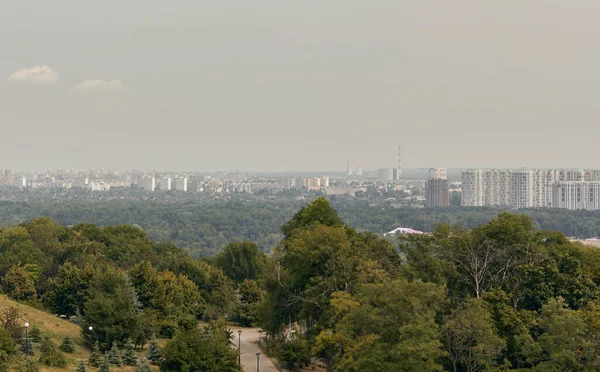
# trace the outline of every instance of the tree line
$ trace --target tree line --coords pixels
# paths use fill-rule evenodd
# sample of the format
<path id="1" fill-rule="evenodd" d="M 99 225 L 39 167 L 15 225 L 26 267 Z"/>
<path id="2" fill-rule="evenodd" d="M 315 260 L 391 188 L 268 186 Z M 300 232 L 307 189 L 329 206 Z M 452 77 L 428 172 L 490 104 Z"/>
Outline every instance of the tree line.
<path id="1" fill-rule="evenodd" d="M 126 224 L 139 226 L 145 230 L 151 240 L 158 242 L 170 242 L 187 250 L 193 257 L 210 257 L 218 254 L 225 245 L 235 242 L 253 241 L 267 254 L 284 237 L 279 228 L 306 202 L 282 196 L 261 197 L 249 195 L 238 196 L 227 200 L 215 198 L 202 199 L 189 197 L 181 202 L 168 199 L 148 200 L 81 200 L 76 199 L 55 200 L 49 196 L 38 196 L 26 202 L 0 201 L 0 226 L 14 226 L 45 215 L 62 225 L 71 226 L 84 222 L 102 226 Z M 348 197 L 333 197 L 328 199 L 347 225 L 359 230 L 383 234 L 397 227 L 409 227 L 431 233 L 439 223 L 464 226 L 469 229 L 487 223 L 504 211 L 494 208 L 468 208 L 460 207 L 438 208 L 421 208 L 397 207 L 393 201 L 355 199 Z M 570 237 L 587 238 L 600 236 L 600 211 L 573 211 L 557 209 L 540 209 L 536 210 L 520 210 L 515 213 L 529 216 L 535 229 L 557 231 Z"/>

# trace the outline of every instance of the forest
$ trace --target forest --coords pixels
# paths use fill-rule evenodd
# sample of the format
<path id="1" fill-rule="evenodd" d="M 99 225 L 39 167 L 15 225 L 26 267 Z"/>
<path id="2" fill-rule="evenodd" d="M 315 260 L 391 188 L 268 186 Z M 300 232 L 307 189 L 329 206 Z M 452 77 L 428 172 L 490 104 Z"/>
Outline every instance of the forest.
<path id="1" fill-rule="evenodd" d="M 320 197 L 302 207 L 279 227 L 282 238 L 267 256 L 251 241 L 229 243 L 215 256 L 198 260 L 172 243 L 152 241 L 144 230 L 128 225 L 101 227 L 87 223 L 64 227 L 46 216 L 0 230 L 0 271 L 2 292 L 15 301 L 68 318 L 78 326 L 91 354 L 86 364 L 91 368 L 100 366 L 119 350 L 139 350 L 146 345 L 151 345 L 146 361 L 129 360 L 134 364 L 150 363 L 162 371 L 239 371 L 235 350 L 230 343 L 229 324 L 260 327 L 267 332 L 261 343 L 262 350 L 290 370 L 319 365 L 327 371 L 500 371 L 504 370 L 561 371 L 600 371 L 600 250 L 568 241 L 563 233 L 537 229 L 529 215 L 503 212 L 490 221 L 469 229 L 462 225 L 437 224 L 431 234 L 404 236 L 393 242 L 349 226 L 326 199 Z M 23 336 L 9 307 L 0 316 L 0 369 L 26 365 L 21 370 L 36 370 L 41 365 L 54 365 L 63 355 L 47 344 L 39 358 L 23 360 Z M 158 348 L 156 337 L 167 341 Z"/>
<path id="2" fill-rule="evenodd" d="M 193 257 L 208 257 L 216 255 L 225 245 L 235 242 L 250 241 L 257 243 L 262 251 L 269 253 L 283 237 L 279 228 L 307 201 L 276 196 L 262 197 L 247 195 L 229 199 L 211 198 L 202 199 L 189 196 L 182 201 L 130 199 L 116 200 L 80 200 L 81 195 L 71 195 L 74 199 L 55 200 L 51 195 L 33 195 L 29 201 L 0 201 L 0 227 L 12 226 L 43 216 L 49 217 L 61 225 L 69 226 L 84 223 L 106 226 L 126 224 L 139 226 L 145 230 L 151 240 L 158 242 L 171 242 L 187 250 Z M 460 207 L 438 208 L 423 208 L 395 207 L 393 202 L 381 200 L 363 200 L 346 197 L 330 197 L 329 201 L 347 225 L 361 231 L 370 231 L 381 235 L 397 227 L 409 227 L 431 233 L 439 223 L 464 226 L 469 229 L 487 223 L 504 211 L 496 208 L 470 208 Z M 558 231 L 570 237 L 587 238 L 600 236 L 600 211 L 573 211 L 557 209 L 521 210 L 514 213 L 530 216 L 535 229 Z"/>

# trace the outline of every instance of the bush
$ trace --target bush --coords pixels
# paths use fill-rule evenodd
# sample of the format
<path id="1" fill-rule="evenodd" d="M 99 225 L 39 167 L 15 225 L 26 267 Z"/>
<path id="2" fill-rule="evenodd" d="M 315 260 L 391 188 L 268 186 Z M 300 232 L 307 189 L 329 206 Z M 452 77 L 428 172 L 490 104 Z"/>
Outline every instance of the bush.
<path id="1" fill-rule="evenodd" d="M 282 343 L 279 347 L 276 353 L 278 359 L 286 369 L 295 369 L 293 368 L 308 366 L 310 363 L 310 352 L 306 341 L 298 338 L 293 340 Z"/>
<path id="2" fill-rule="evenodd" d="M 56 346 L 52 341 L 48 340 L 44 340 L 44 350 L 41 354 L 39 361 L 43 365 L 51 367 L 64 368 L 67 364 L 67 360 L 63 354 Z"/>
<path id="3" fill-rule="evenodd" d="M 20 372 L 39 372 L 40 368 L 38 363 L 35 359 L 23 357 L 19 361 L 15 369 L 15 371 Z"/>
<path id="4" fill-rule="evenodd" d="M 70 336 L 66 336 L 63 340 L 62 345 L 61 343 L 60 349 L 64 352 L 69 353 L 73 353 L 75 350 L 75 346 Z"/>

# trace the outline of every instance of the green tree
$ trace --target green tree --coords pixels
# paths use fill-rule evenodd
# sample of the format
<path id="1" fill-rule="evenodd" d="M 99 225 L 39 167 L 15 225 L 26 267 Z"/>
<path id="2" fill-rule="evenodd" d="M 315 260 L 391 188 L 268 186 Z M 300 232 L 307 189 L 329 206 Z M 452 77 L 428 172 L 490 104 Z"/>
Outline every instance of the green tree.
<path id="1" fill-rule="evenodd" d="M 281 230 L 286 237 L 290 237 L 297 230 L 302 229 L 317 224 L 333 227 L 343 226 L 343 223 L 339 216 L 326 199 L 321 197 L 316 199 L 308 205 L 301 208 L 298 212 L 294 214 L 293 218 L 282 226 Z"/>
<path id="2" fill-rule="evenodd" d="M 149 344 L 147 359 L 151 361 L 154 364 L 158 364 L 162 358 L 162 354 L 160 348 L 158 344 L 154 338 L 152 338 Z"/>
<path id="3" fill-rule="evenodd" d="M 150 372 L 151 370 L 150 366 L 149 365 L 145 359 L 139 359 L 136 364 L 136 367 L 135 372 Z"/>
<path id="4" fill-rule="evenodd" d="M 77 372 L 87 372 L 87 368 L 83 360 L 80 360 L 77 366 L 76 371 Z"/>
<path id="5" fill-rule="evenodd" d="M 75 352 L 75 346 L 70 336 L 66 336 L 63 340 L 60 347 L 60 350 L 67 353 L 71 353 Z"/>
<path id="6" fill-rule="evenodd" d="M 98 341 L 96 341 L 93 346 L 92 351 L 88 360 L 88 363 L 90 366 L 98 368 L 102 363 L 102 354 L 100 350 L 100 345 Z"/>
<path id="7" fill-rule="evenodd" d="M 50 305 L 55 312 L 62 315 L 71 316 L 78 314 L 78 309 L 82 309 L 85 303 L 90 296 L 94 281 L 94 271 L 91 265 L 87 264 L 82 268 L 79 268 L 70 262 L 67 262 L 59 268 L 57 275 L 49 280 L 50 287 L 47 296 Z"/>
<path id="8" fill-rule="evenodd" d="M 22 338 L 23 334 L 23 324 L 21 321 L 21 313 L 17 308 L 13 306 L 8 306 L 2 313 L 0 320 L 2 328 L 10 332 L 13 338 L 18 341 Z"/>
<path id="9" fill-rule="evenodd" d="M 35 286 L 30 274 L 21 267 L 17 266 L 12 266 L 2 279 L 2 287 L 4 292 L 13 299 L 20 301 L 34 300 L 37 296 Z"/>
<path id="10" fill-rule="evenodd" d="M 239 301 L 235 315 L 235 320 L 239 322 L 243 326 L 250 327 L 257 321 L 257 308 L 265 296 L 265 292 L 259 287 L 256 281 L 247 279 L 238 285 Z"/>
<path id="11" fill-rule="evenodd" d="M 16 352 L 15 343 L 13 338 L 9 330 L 0 327 L 0 371 L 4 372 L 8 370 L 9 362 L 11 358 Z"/>
<path id="12" fill-rule="evenodd" d="M 34 324 L 30 332 L 29 333 L 29 337 L 31 338 L 32 342 L 39 343 L 42 341 L 42 337 L 40 329 L 35 325 Z"/>
<path id="13" fill-rule="evenodd" d="M 255 280 L 261 276 L 266 262 L 266 255 L 260 251 L 257 245 L 251 242 L 245 241 L 246 242 L 232 243 L 228 244 L 223 250 L 215 259 L 215 264 L 222 269 L 226 276 L 237 283 L 240 283 L 246 279 Z"/>
<path id="14" fill-rule="evenodd" d="M 335 322 L 335 333 L 324 329 L 316 340 L 318 355 L 325 359 L 329 371 L 356 371 L 360 370 L 383 371 L 442 371 L 441 359 L 444 354 L 443 346 L 439 340 L 440 334 L 435 319 L 445 296 L 444 288 L 435 284 L 417 281 L 411 283 L 404 280 L 396 280 L 379 284 L 364 284 L 359 290 L 354 299 L 344 292 L 335 293 L 332 297 L 331 311 Z"/>
<path id="15" fill-rule="evenodd" d="M 21 352 L 25 354 L 26 355 L 34 355 L 35 348 L 31 338 L 27 337 L 22 337 L 21 342 Z"/>
<path id="16" fill-rule="evenodd" d="M 134 347 L 135 347 L 131 339 L 128 339 L 126 343 L 124 349 L 123 358 L 123 363 L 128 366 L 136 366 L 137 356 L 134 349 Z"/>
<path id="17" fill-rule="evenodd" d="M 538 339 L 545 360 L 537 366 L 537 370 L 544 371 L 550 370 L 573 371 L 586 371 L 595 369 L 598 358 L 598 352 L 593 346 L 591 339 L 592 335 L 588 335 L 589 330 L 582 312 L 569 310 L 563 298 L 551 299 L 542 309 L 540 323 L 543 332 Z"/>
<path id="18" fill-rule="evenodd" d="M 481 299 L 469 299 L 451 314 L 445 318 L 442 330 L 442 337 L 455 372 L 461 367 L 468 372 L 492 368 L 496 365 L 498 357 L 505 345 L 502 339 L 496 335 L 491 314 Z"/>
<path id="19" fill-rule="evenodd" d="M 98 290 L 94 292 L 85 304 L 84 319 L 81 325 L 83 338 L 90 344 L 99 341 L 101 350 L 108 350 L 113 342 L 120 342 L 128 338 L 134 337 L 138 329 L 138 305 L 136 294 L 123 271 L 107 266 L 99 275 L 97 286 Z M 93 332 L 88 331 L 89 326 L 93 326 Z"/>
<path id="20" fill-rule="evenodd" d="M 44 346 L 43 351 L 40 356 L 39 362 L 46 366 L 52 367 L 63 368 L 67 366 L 67 361 L 64 355 L 56 346 L 51 340 L 47 339 L 48 340 L 44 340 Z"/>
<path id="21" fill-rule="evenodd" d="M 193 330 L 179 332 L 176 337 L 165 346 L 164 351 L 164 359 L 160 366 L 161 371 L 187 371 L 230 372 L 239 371 L 239 366 L 237 362 L 237 355 L 236 351 L 231 349 L 225 329 L 210 329 L 205 330 L 195 329 Z"/>
<path id="22" fill-rule="evenodd" d="M 113 344 L 108 354 L 110 364 L 116 366 L 121 367 L 123 364 L 121 353 L 118 348 L 116 343 L 113 343 Z"/>
<path id="23" fill-rule="evenodd" d="M 98 372 L 110 372 L 110 366 L 109 357 L 107 353 L 105 353 L 101 364 L 98 370 Z"/>

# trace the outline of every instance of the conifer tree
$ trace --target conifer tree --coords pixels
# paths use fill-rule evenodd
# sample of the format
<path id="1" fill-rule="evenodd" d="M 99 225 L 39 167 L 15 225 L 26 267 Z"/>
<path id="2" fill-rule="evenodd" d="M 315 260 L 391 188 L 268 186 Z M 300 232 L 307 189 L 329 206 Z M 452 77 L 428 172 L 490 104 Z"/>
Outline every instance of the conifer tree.
<path id="1" fill-rule="evenodd" d="M 125 349 L 123 355 L 123 363 L 128 366 L 136 366 L 137 357 L 134 348 L 135 347 L 131 339 L 128 339 L 125 345 Z"/>
<path id="2" fill-rule="evenodd" d="M 102 355 L 100 351 L 100 346 L 98 341 L 94 344 L 92 352 L 88 361 L 88 364 L 93 367 L 97 368 L 101 366 L 102 362 Z"/>
<path id="3" fill-rule="evenodd" d="M 42 337 L 40 329 L 36 326 L 34 325 L 29 333 L 29 337 L 30 337 L 32 342 L 39 343 L 42 341 Z"/>
<path id="4" fill-rule="evenodd" d="M 151 372 L 151 371 L 150 367 L 145 358 L 144 358 L 137 360 L 136 368 L 135 372 Z"/>
<path id="5" fill-rule="evenodd" d="M 61 343 L 60 349 L 64 352 L 69 353 L 73 353 L 75 350 L 75 346 L 70 336 L 66 336 L 63 340 L 62 345 Z"/>
<path id="6" fill-rule="evenodd" d="M 149 345 L 149 349 L 147 358 L 154 364 L 158 363 L 162 357 L 162 355 L 159 347 L 158 344 L 154 338 L 150 341 Z"/>
<path id="7" fill-rule="evenodd" d="M 104 357 L 102 363 L 100 366 L 100 369 L 99 367 L 98 372 L 110 372 L 110 365 L 108 353 L 107 355 L 105 352 Z"/>
<path id="8" fill-rule="evenodd" d="M 121 359 L 121 354 L 116 344 L 117 343 L 113 343 L 112 347 L 109 352 L 108 355 L 109 360 L 110 364 L 116 366 L 121 367 L 123 364 L 122 357 Z"/>
<path id="9" fill-rule="evenodd" d="M 21 343 L 21 350 L 24 354 L 29 355 L 34 355 L 35 348 L 31 338 L 29 337 L 23 337 Z"/>
<path id="10" fill-rule="evenodd" d="M 76 369 L 76 372 L 87 372 L 87 369 L 85 364 L 83 360 L 80 360 L 78 365 Z"/>

